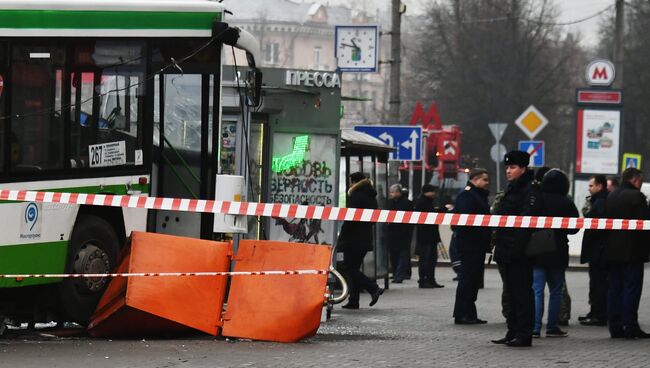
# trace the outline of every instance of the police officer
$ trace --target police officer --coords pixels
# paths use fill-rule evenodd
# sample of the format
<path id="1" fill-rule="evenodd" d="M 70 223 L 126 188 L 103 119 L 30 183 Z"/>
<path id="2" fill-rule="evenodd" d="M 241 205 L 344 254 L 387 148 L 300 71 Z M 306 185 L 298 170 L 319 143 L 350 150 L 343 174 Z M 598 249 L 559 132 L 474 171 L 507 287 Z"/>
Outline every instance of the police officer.
<path id="1" fill-rule="evenodd" d="M 503 227 L 496 230 L 495 259 L 502 271 L 503 285 L 505 295 L 510 304 L 506 319 L 508 331 L 504 338 L 491 341 L 496 344 L 505 344 L 512 347 L 518 347 L 531 346 L 535 311 L 533 289 L 532 291 L 533 265 L 532 260 L 526 256 L 525 250 L 530 237 L 530 230 L 518 228 L 511 228 Z M 508 185 L 499 206 L 498 215 L 537 215 L 539 211 L 541 192 L 539 186 L 534 183 L 534 172 L 528 168 L 530 157 L 528 153 L 521 151 L 511 151 L 505 155 L 504 161 Z"/>
<path id="2" fill-rule="evenodd" d="M 461 226 L 455 228 L 456 238 L 456 245 L 460 257 L 461 265 L 454 309 L 455 324 L 483 324 L 487 322 L 478 318 L 475 303 L 482 278 L 486 251 L 490 248 L 491 232 L 489 228 Z M 487 169 L 475 168 L 469 172 L 469 181 L 464 191 L 460 193 L 456 199 L 454 210 L 456 213 L 489 215 L 490 211 L 488 200 L 489 179 Z"/>

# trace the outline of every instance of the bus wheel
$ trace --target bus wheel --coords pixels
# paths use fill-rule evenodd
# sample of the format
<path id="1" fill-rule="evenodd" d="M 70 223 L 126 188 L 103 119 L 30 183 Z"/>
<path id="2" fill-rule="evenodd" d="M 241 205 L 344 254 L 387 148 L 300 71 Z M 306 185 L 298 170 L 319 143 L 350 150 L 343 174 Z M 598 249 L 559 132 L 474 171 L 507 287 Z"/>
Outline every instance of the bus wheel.
<path id="1" fill-rule="evenodd" d="M 113 228 L 105 219 L 92 215 L 83 215 L 76 223 L 70 239 L 66 264 L 66 272 L 75 274 L 92 273 L 110 273 L 116 268 L 119 248 L 118 236 Z M 109 278 L 65 278 L 60 286 L 61 303 L 66 317 L 75 322 L 85 325 L 87 324 L 110 280 Z"/>

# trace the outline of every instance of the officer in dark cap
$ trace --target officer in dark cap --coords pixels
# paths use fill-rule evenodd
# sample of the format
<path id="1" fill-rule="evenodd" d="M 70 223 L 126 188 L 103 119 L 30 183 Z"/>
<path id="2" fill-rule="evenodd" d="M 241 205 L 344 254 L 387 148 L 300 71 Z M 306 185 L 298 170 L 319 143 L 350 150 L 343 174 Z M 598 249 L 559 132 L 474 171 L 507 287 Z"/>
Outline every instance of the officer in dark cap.
<path id="1" fill-rule="evenodd" d="M 530 235 L 530 229 L 502 227 L 497 229 L 495 243 L 495 260 L 499 265 L 503 281 L 504 293 L 510 304 L 506 319 L 508 331 L 504 338 L 491 341 L 496 344 L 505 344 L 512 347 L 531 346 L 535 310 L 532 286 L 533 274 L 533 261 L 525 255 L 525 251 Z M 534 183 L 534 172 L 528 168 L 530 155 L 522 151 L 512 151 L 505 155 L 504 162 L 508 184 L 496 215 L 539 215 L 541 191 L 538 184 Z"/>

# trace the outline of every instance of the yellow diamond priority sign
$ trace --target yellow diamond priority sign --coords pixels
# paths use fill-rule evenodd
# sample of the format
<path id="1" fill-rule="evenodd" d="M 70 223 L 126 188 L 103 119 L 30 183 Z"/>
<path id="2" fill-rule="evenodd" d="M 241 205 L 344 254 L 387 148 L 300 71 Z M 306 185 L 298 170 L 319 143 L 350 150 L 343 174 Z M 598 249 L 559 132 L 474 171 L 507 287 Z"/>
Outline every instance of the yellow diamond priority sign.
<path id="1" fill-rule="evenodd" d="M 530 139 L 533 139 L 549 122 L 543 114 L 532 105 L 531 105 L 518 117 L 515 123 Z"/>

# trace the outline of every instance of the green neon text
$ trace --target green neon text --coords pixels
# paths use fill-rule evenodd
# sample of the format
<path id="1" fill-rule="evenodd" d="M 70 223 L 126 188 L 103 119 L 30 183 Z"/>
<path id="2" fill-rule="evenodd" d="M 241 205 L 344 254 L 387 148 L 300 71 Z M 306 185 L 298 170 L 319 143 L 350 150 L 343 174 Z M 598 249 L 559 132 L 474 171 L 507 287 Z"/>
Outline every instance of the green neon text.
<path id="1" fill-rule="evenodd" d="M 294 138 L 293 150 L 290 154 L 280 157 L 276 157 L 272 158 L 272 171 L 276 173 L 291 169 L 303 163 L 305 154 L 309 147 L 309 138 L 308 134 L 303 136 L 298 136 Z"/>

